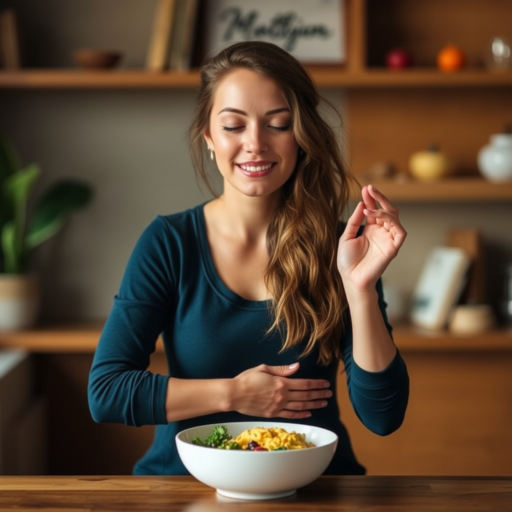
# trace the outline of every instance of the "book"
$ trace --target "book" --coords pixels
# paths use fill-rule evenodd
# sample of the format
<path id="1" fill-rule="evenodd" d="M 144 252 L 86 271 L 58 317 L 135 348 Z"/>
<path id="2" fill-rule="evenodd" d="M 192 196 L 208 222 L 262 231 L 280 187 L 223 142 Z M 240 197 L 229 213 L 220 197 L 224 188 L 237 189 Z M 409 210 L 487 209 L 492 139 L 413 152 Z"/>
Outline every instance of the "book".
<path id="1" fill-rule="evenodd" d="M 175 27 L 173 34 L 171 53 L 169 64 L 170 70 L 185 70 L 190 69 L 194 47 L 199 7 L 199 0 L 177 0 L 178 4 L 176 12 Z"/>
<path id="2" fill-rule="evenodd" d="M 169 59 L 169 69 L 174 70 L 180 69 L 182 56 L 184 31 L 185 23 L 185 17 L 187 6 L 187 0 L 176 0 L 175 18 L 174 22 Z"/>
<path id="3" fill-rule="evenodd" d="M 486 291 L 486 278 L 484 246 L 481 233 L 475 229 L 450 229 L 447 234 L 446 242 L 448 246 L 461 248 L 471 257 L 471 267 L 468 274 L 468 281 L 462 297 L 463 302 L 470 304 L 482 304 L 487 302 Z"/>
<path id="4" fill-rule="evenodd" d="M 468 272 L 471 263 L 471 259 L 467 252 L 459 248 L 438 246 L 434 248 L 429 252 L 412 296 L 412 304 L 410 318 L 412 324 L 424 328 L 435 330 L 445 328 L 449 320 L 451 312 L 458 301 L 467 279 Z"/>
<path id="5" fill-rule="evenodd" d="M 155 9 L 153 24 L 146 62 L 147 69 L 158 71 L 164 70 L 168 66 L 170 48 L 175 17 L 177 0 L 158 0 Z"/>
<path id="6" fill-rule="evenodd" d="M 184 25 L 183 30 L 183 36 L 181 53 L 178 65 L 178 69 L 190 69 L 191 65 L 194 42 L 196 31 L 196 26 L 198 11 L 198 0 L 188 0 L 186 3 L 186 7 L 183 21 Z"/>
<path id="7" fill-rule="evenodd" d="M 21 66 L 21 62 L 19 42 L 18 24 L 16 14 L 13 9 L 7 9 L 0 12 L 0 54 L 2 63 L 4 68 L 10 70 L 18 70 Z"/>

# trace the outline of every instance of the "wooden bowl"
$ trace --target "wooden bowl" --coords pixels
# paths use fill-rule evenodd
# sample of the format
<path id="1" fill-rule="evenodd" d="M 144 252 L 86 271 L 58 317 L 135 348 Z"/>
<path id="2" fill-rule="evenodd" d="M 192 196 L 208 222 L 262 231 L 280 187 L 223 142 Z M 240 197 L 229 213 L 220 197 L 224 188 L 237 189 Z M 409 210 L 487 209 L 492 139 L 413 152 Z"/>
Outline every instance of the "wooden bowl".
<path id="1" fill-rule="evenodd" d="M 73 55 L 74 60 L 77 65 L 83 68 L 93 70 L 110 69 L 116 66 L 119 62 L 122 56 L 122 52 L 104 50 L 88 49 L 81 49 L 74 52 Z"/>

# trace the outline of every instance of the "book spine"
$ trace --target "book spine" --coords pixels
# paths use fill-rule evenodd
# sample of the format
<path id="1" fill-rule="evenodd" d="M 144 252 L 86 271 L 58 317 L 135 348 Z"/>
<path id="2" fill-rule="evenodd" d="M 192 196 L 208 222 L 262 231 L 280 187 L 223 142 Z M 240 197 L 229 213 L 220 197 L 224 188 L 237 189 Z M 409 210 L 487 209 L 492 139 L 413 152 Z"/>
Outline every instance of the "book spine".
<path id="1" fill-rule="evenodd" d="M 185 21 L 185 17 L 187 5 L 187 0 L 175 0 L 177 1 L 172 37 L 169 61 L 169 69 L 174 70 L 180 69 L 181 58 L 183 46 L 183 41 Z"/>
<path id="2" fill-rule="evenodd" d="M 17 19 L 15 11 L 11 9 L 0 12 L 0 44 L 3 63 L 5 69 L 16 70 L 21 67 Z"/>
<path id="3" fill-rule="evenodd" d="M 198 7 L 198 0 L 188 0 L 186 3 L 186 10 L 184 16 L 184 21 L 183 36 L 182 49 L 178 68 L 183 70 L 190 69 L 191 65 L 193 46 L 194 42 Z"/>
<path id="4" fill-rule="evenodd" d="M 168 62 L 170 42 L 172 37 L 173 21 L 175 14 L 176 0 L 159 0 L 156 6 L 155 10 L 152 33 L 147 56 L 146 68 L 156 71 L 161 71 L 165 69 Z"/>

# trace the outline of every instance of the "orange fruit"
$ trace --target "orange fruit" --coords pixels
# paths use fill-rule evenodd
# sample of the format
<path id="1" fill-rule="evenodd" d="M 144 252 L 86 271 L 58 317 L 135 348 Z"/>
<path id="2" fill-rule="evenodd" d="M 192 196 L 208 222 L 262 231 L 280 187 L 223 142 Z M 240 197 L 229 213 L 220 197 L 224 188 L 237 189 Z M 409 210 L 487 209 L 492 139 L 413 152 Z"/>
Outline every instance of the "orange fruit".
<path id="1" fill-rule="evenodd" d="M 437 65 L 440 70 L 447 72 L 451 72 L 459 70 L 465 67 L 466 61 L 465 55 L 460 48 L 454 45 L 447 45 L 438 53 L 437 60 Z"/>

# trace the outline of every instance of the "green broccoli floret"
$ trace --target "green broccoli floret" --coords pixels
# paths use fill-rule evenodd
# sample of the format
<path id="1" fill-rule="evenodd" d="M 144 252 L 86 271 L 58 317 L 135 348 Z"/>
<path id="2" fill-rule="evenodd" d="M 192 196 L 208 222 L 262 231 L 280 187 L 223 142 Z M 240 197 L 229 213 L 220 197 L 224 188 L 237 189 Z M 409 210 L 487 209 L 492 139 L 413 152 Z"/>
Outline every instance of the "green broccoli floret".
<path id="1" fill-rule="evenodd" d="M 225 426 L 218 425 L 214 429 L 212 433 L 204 440 L 204 445 L 210 447 L 219 447 L 223 444 L 226 443 L 232 439 L 232 436 L 230 436 Z"/>
<path id="2" fill-rule="evenodd" d="M 197 445 L 204 446 L 206 445 L 204 443 L 200 438 L 196 437 L 192 440 L 192 443 Z"/>
<path id="3" fill-rule="evenodd" d="M 289 450 L 286 447 L 282 446 L 277 448 L 276 448 L 272 451 L 278 451 Z"/>

